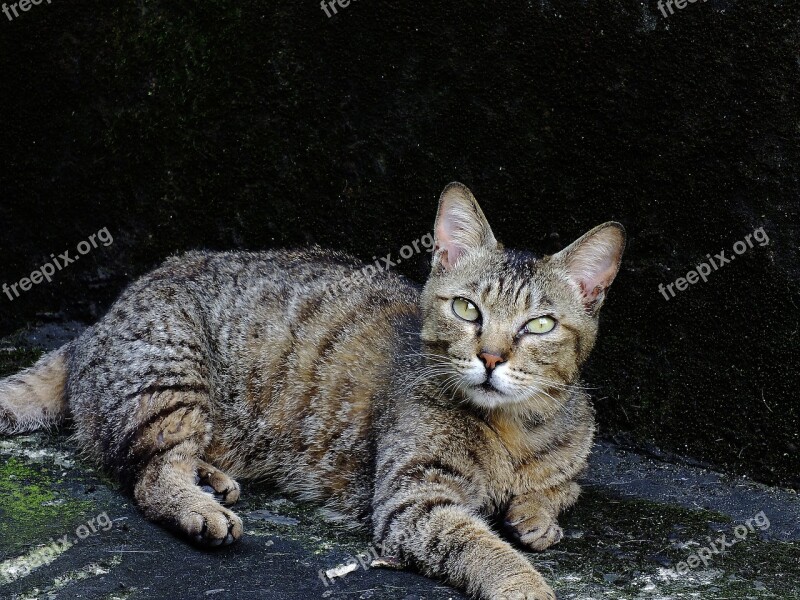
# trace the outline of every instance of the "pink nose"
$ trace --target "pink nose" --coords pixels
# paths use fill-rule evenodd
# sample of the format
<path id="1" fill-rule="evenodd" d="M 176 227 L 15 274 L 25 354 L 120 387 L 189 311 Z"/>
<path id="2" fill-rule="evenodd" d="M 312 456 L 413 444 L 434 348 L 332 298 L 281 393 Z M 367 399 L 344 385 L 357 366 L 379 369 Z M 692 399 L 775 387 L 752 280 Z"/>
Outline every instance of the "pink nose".
<path id="1" fill-rule="evenodd" d="M 504 360 L 501 356 L 494 354 L 484 352 L 479 354 L 479 358 L 483 361 L 486 367 L 491 370 L 495 368 L 497 364 L 500 364 L 504 362 Z"/>

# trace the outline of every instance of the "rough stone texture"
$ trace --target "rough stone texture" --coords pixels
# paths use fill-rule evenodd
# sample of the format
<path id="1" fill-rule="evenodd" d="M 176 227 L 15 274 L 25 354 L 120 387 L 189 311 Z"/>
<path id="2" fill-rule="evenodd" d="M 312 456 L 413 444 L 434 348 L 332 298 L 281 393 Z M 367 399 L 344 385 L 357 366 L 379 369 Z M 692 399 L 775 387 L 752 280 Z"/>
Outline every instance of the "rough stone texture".
<path id="1" fill-rule="evenodd" d="M 2 21 L 3 123 L 0 216 L 0 282 L 12 283 L 105 226 L 115 239 L 12 302 L 0 295 L 0 331 L 5 334 L 57 312 L 88 321 L 96 317 L 127 282 L 173 252 L 193 247 L 258 248 L 315 243 L 352 251 L 365 259 L 398 250 L 430 229 L 437 192 L 453 178 L 470 184 L 504 242 L 550 253 L 602 220 L 619 219 L 629 228 L 630 248 L 605 313 L 601 337 L 589 372 L 604 433 L 640 447 L 647 444 L 766 481 L 800 486 L 800 405 L 795 392 L 798 372 L 798 194 L 800 190 L 800 112 L 798 108 L 800 9 L 797 2 L 718 0 L 693 3 L 665 19 L 652 2 L 567 0 L 410 3 L 355 2 L 329 20 L 314 1 L 274 3 L 239 1 L 113 3 L 93 1 L 36 5 L 12 22 Z M 667 302 L 657 290 L 723 249 L 763 226 L 771 242 L 752 249 Z M 425 276 L 425 256 L 418 256 L 398 268 L 418 280 Z"/>
<path id="2" fill-rule="evenodd" d="M 0 491 L 19 490 L 19 497 L 0 496 L 0 523 L 11 526 L 14 535 L 0 535 L 0 598 L 7 600 L 40 600 L 56 598 L 197 600 L 203 598 L 306 600 L 310 598 L 392 600 L 456 600 L 464 597 L 447 586 L 406 571 L 359 568 L 326 586 L 318 572 L 361 560 L 366 564 L 372 547 L 367 536 L 345 532 L 325 523 L 311 506 L 296 503 L 258 485 L 247 484 L 237 511 L 244 519 L 246 534 L 242 542 L 221 551 L 203 552 L 190 547 L 142 518 L 115 486 L 75 458 L 64 436 L 37 435 L 0 440 Z M 699 469 L 664 464 L 606 445 L 597 448 L 583 500 L 562 520 L 567 538 L 558 546 L 530 559 L 548 577 L 562 600 L 594 599 L 771 598 L 800 598 L 800 501 L 795 493 L 719 476 Z M 735 528 L 763 510 L 770 528 L 756 528 L 722 556 L 716 555 L 678 578 L 667 573 L 724 534 L 731 541 Z M 687 481 L 685 498 L 677 499 L 635 481 L 647 481 L 655 471 Z M 78 540 L 81 526 L 104 513 L 115 525 Z M 73 545 L 40 566 L 43 548 L 66 535 Z M 710 479 L 718 481 L 705 491 L 698 483 Z M 29 492 L 33 489 L 47 490 L 45 499 Z"/>

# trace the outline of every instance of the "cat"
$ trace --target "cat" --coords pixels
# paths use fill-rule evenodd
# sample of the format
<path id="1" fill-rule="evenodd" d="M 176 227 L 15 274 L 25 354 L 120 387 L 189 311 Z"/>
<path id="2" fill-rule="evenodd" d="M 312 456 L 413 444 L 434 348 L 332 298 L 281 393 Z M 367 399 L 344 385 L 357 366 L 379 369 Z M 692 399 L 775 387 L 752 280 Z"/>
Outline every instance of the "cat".
<path id="1" fill-rule="evenodd" d="M 431 273 L 422 290 L 391 271 L 360 279 L 343 290 L 335 284 L 364 267 L 347 254 L 319 249 L 255 252 L 192 252 L 173 258 L 129 286 L 104 317 L 76 340 L 41 358 L 34 366 L 0 382 L 0 434 L 24 432 L 71 417 L 78 446 L 119 480 L 145 515 L 204 547 L 226 545 L 242 537 L 242 521 L 229 507 L 240 497 L 238 478 L 271 480 L 286 492 L 321 505 L 329 519 L 370 531 L 375 542 L 406 564 L 484 600 L 552 600 L 556 595 L 527 559 L 493 529 L 496 521 L 520 547 L 541 552 L 562 539 L 557 514 L 575 503 L 581 490 L 575 480 L 586 467 L 595 429 L 593 410 L 579 380 L 579 371 L 593 347 L 598 329 L 598 312 L 617 273 L 625 243 L 625 229 L 614 221 L 598 226 L 555 255 L 539 258 L 528 252 L 505 249 L 497 240 L 471 191 L 454 182 L 441 195 L 435 225 Z"/>

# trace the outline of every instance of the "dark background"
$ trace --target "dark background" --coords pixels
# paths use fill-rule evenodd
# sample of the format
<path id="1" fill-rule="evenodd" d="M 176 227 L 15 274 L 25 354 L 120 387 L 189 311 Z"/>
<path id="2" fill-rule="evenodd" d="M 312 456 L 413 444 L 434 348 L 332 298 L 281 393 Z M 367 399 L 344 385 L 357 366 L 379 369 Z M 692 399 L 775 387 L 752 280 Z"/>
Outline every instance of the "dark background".
<path id="1" fill-rule="evenodd" d="M 97 318 L 126 284 L 174 252 L 196 247 L 256 249 L 316 243 L 352 252 L 364 259 L 393 252 L 431 230 L 438 193 L 447 182 L 458 179 L 473 188 L 496 233 L 508 245 L 552 253 L 595 225 L 614 218 L 627 226 L 630 245 L 603 315 L 601 336 L 585 378 L 595 394 L 602 434 L 665 455 L 674 453 L 771 483 L 800 487 L 800 408 L 798 404 L 798 255 L 800 6 L 794 2 L 697 1 L 665 19 L 652 2 L 597 0 L 398 3 L 358 0 L 329 20 L 314 0 L 272 3 L 240 1 L 55 2 L 32 7 L 11 23 L 0 13 L 2 81 L 2 173 L 0 183 L 0 281 L 12 284 L 105 226 L 115 238 L 111 247 L 101 246 L 13 302 L 0 295 L 0 336 L 36 322 Z M 771 244 L 755 248 L 667 302 L 658 290 L 701 262 L 764 226 Z M 399 266 L 417 282 L 425 279 L 427 254 Z"/>

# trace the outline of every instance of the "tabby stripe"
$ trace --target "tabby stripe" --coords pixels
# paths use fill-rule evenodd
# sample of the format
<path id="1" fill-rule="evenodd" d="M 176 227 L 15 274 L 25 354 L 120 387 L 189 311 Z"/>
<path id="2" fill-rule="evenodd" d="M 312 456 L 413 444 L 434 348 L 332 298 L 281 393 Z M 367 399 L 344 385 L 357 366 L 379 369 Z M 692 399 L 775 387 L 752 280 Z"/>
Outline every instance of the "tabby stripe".
<path id="1" fill-rule="evenodd" d="M 319 312 L 319 309 L 324 299 L 324 295 L 320 295 L 304 303 L 297 312 L 293 320 L 296 323 L 303 325 Z"/>
<path id="2" fill-rule="evenodd" d="M 525 307 L 530 308 L 532 300 L 532 294 L 530 289 L 528 288 L 526 292 Z"/>
<path id="3" fill-rule="evenodd" d="M 154 457 L 168 452 L 177 446 L 199 436 L 205 435 L 205 431 L 195 431 L 183 438 L 176 440 L 172 445 L 159 448 L 153 445 L 148 445 L 145 452 L 141 454 L 133 450 L 136 440 L 148 426 L 155 424 L 159 419 L 164 418 L 181 410 L 185 410 L 187 413 L 197 410 L 208 417 L 207 411 L 198 403 L 187 403 L 181 402 L 159 412 L 151 418 L 144 424 L 138 427 L 131 435 L 125 437 L 130 441 L 127 448 L 129 458 L 127 462 L 132 466 L 134 472 L 138 471 L 152 461 Z M 120 455 L 126 448 L 120 446 L 119 451 Z"/>
<path id="4" fill-rule="evenodd" d="M 364 312 L 364 308 L 373 308 L 373 304 L 376 300 L 379 304 L 388 302 L 388 299 L 383 296 L 377 295 L 368 295 L 365 299 L 357 304 L 330 328 L 334 333 L 330 335 L 325 336 L 323 343 L 319 345 L 317 349 L 318 355 L 322 358 L 326 357 L 335 343 L 340 338 L 351 332 L 348 330 L 347 325 L 351 323 L 353 324 L 366 325 L 366 323 L 356 323 L 354 317 L 360 313 Z M 314 376 L 318 375 L 315 369 Z"/>
<path id="5" fill-rule="evenodd" d="M 485 305 L 486 303 L 487 305 L 487 299 L 490 287 L 488 284 L 481 289 L 479 296 L 480 295 L 481 304 Z"/>
<path id="6" fill-rule="evenodd" d="M 500 274 L 499 281 L 499 296 L 507 296 L 509 292 L 509 288 L 512 281 L 507 276 L 508 274 L 504 271 Z"/>
<path id="7" fill-rule="evenodd" d="M 136 453 L 133 449 L 134 444 L 145 428 L 153 425 L 158 418 L 165 418 L 176 411 L 190 408 L 199 410 L 208 417 L 207 411 L 202 408 L 199 403 L 182 402 L 162 410 L 132 431 L 125 434 L 112 450 L 110 446 L 111 438 L 106 434 L 103 441 L 105 451 L 103 457 L 104 465 L 118 476 L 123 487 L 128 491 L 132 490 L 138 475 L 153 459 L 156 455 L 165 453 L 184 443 L 195 439 L 199 435 L 205 435 L 206 431 L 197 431 L 186 437 L 177 441 L 169 447 L 157 448 L 151 445 L 145 453 Z"/>
<path id="8" fill-rule="evenodd" d="M 578 332 L 574 327 L 561 323 L 559 325 L 568 331 L 573 335 L 575 347 L 576 357 L 581 357 L 581 345 L 580 336 Z"/>
<path id="9" fill-rule="evenodd" d="M 154 384 L 145 387 L 136 392 L 130 393 L 125 396 L 126 401 L 139 396 L 151 395 L 168 391 L 180 393 L 185 393 L 208 394 L 209 390 L 208 386 L 201 384 L 180 384 L 172 385 Z"/>
<path id="10" fill-rule="evenodd" d="M 514 296 L 514 304 L 518 304 L 521 293 L 525 290 L 527 286 L 524 282 L 520 282 L 517 288 L 517 290 Z"/>
<path id="11" fill-rule="evenodd" d="M 187 374 L 183 371 L 173 371 L 175 370 L 165 371 L 165 366 L 158 364 L 154 364 L 150 363 L 145 370 L 134 372 L 133 375 L 140 380 L 147 377 L 158 376 L 162 378 L 175 378 L 186 377 Z"/>
<path id="12" fill-rule="evenodd" d="M 423 483 L 424 479 L 424 474 L 431 469 L 438 469 L 444 473 L 456 479 L 466 480 L 470 479 L 463 474 L 437 460 L 424 460 L 414 461 L 403 464 L 398 464 L 388 459 L 376 474 L 379 479 L 388 479 L 390 482 L 385 488 L 384 492 L 377 495 L 375 499 L 380 502 L 398 493 L 402 488 L 407 478 L 411 478 L 415 482 Z M 421 476 L 413 477 L 413 471 L 419 471 Z M 445 485 L 443 482 L 438 485 Z M 454 490 L 457 494 L 459 490 Z"/>
<path id="13" fill-rule="evenodd" d="M 12 412 L 0 406 L 0 424 L 7 423 L 9 427 L 13 424 L 17 422 L 16 418 Z"/>
<path id="14" fill-rule="evenodd" d="M 345 433 L 354 431 L 353 427 L 363 427 L 369 425 L 359 420 L 355 423 L 342 422 L 337 420 L 333 425 L 318 435 L 322 436 L 313 444 L 318 448 L 309 454 L 312 460 L 320 460 L 328 450 L 339 450 L 341 444 L 346 444 L 353 439 L 360 439 L 361 435 L 354 437 L 344 437 Z M 357 387 L 352 380 L 346 377 L 338 377 L 336 381 L 336 387 L 328 387 L 327 392 L 337 400 L 337 405 L 341 405 L 346 401 L 351 402 L 351 411 L 354 404 L 360 404 L 359 398 L 354 397 L 357 392 L 372 394 L 374 387 L 367 390 Z M 346 447 L 343 451 L 347 452 Z"/>
<path id="15" fill-rule="evenodd" d="M 441 496 L 421 499 L 417 497 L 406 499 L 393 509 L 386 515 L 379 540 L 384 541 L 395 520 L 399 519 L 405 513 L 414 508 L 419 508 L 423 509 L 423 514 L 427 514 L 434 508 L 438 506 L 455 506 L 457 502 L 446 496 Z"/>
<path id="16" fill-rule="evenodd" d="M 560 368 L 554 364 L 555 365 L 551 365 L 553 369 L 556 373 L 565 383 L 569 381 L 568 378 L 561 368 Z"/>
<path id="17" fill-rule="evenodd" d="M 414 471 L 418 471 L 423 475 L 429 471 L 434 469 L 454 478 L 463 480 L 468 478 L 463 473 L 437 459 L 428 461 L 424 460 L 415 461 L 404 466 L 401 471 L 395 474 L 395 477 L 412 476 Z"/>
<path id="18" fill-rule="evenodd" d="M 448 565 L 452 555 L 458 551 L 462 553 L 467 543 L 479 537 L 474 535 L 468 537 L 466 534 L 459 535 L 460 530 L 471 530 L 475 524 L 463 521 L 460 521 L 447 530 L 441 531 L 436 535 L 430 536 L 426 549 L 426 555 L 435 557 L 437 553 L 441 554 L 439 561 L 440 569 L 445 571 L 449 570 Z M 447 541 L 447 547 L 443 550 L 440 549 Z M 457 540 L 456 544 L 452 540 Z"/>
<path id="19" fill-rule="evenodd" d="M 199 407 L 202 403 L 198 400 L 192 401 L 186 400 L 182 400 L 171 404 L 152 414 L 144 421 L 135 426 L 133 429 L 125 433 L 112 450 L 111 447 L 112 437 L 107 435 L 103 437 L 105 453 L 108 457 L 106 462 L 113 463 L 123 464 L 126 460 L 122 455 L 131 453 L 131 448 L 144 431 L 160 420 L 179 410 L 189 408 Z"/>
<path id="20" fill-rule="evenodd" d="M 356 323 L 355 316 L 364 311 L 364 307 L 371 307 L 374 301 L 385 301 L 384 296 L 374 295 L 368 295 L 364 301 L 354 306 L 332 325 L 328 327 L 328 332 L 317 346 L 315 352 L 317 356 L 310 374 L 304 379 L 312 383 L 302 398 L 303 404 L 299 407 L 301 414 L 307 408 L 309 403 L 319 393 L 320 370 L 327 365 L 326 359 L 342 339 L 351 338 L 353 333 L 347 325 L 367 325 Z"/>
<path id="21" fill-rule="evenodd" d="M 200 401 L 179 401 L 169 405 L 154 413 L 141 423 L 132 431 L 132 435 L 134 436 L 158 421 L 181 409 L 198 407 L 203 403 Z"/>
<path id="22" fill-rule="evenodd" d="M 347 322 L 353 320 L 353 316 L 361 310 L 362 306 L 356 306 L 334 325 L 329 328 L 329 331 L 333 331 L 333 335 L 326 335 L 322 345 L 317 347 L 316 352 L 318 359 L 314 361 L 315 365 L 313 373 L 315 378 L 318 374 L 318 367 L 323 361 L 321 359 L 324 355 L 319 352 L 321 347 L 326 350 L 333 345 L 338 336 L 344 335 L 345 331 L 339 331 Z M 297 355 L 298 347 L 292 335 L 289 352 L 288 350 L 283 361 L 284 367 L 281 371 L 279 376 L 273 384 L 273 397 L 278 397 L 284 388 L 289 374 L 289 371 L 297 366 L 292 364 L 292 359 Z M 307 408 L 307 404 L 311 397 L 307 392 L 301 399 L 305 401 L 304 405 L 298 408 L 301 413 Z M 320 297 L 320 301 L 324 298 Z"/>

